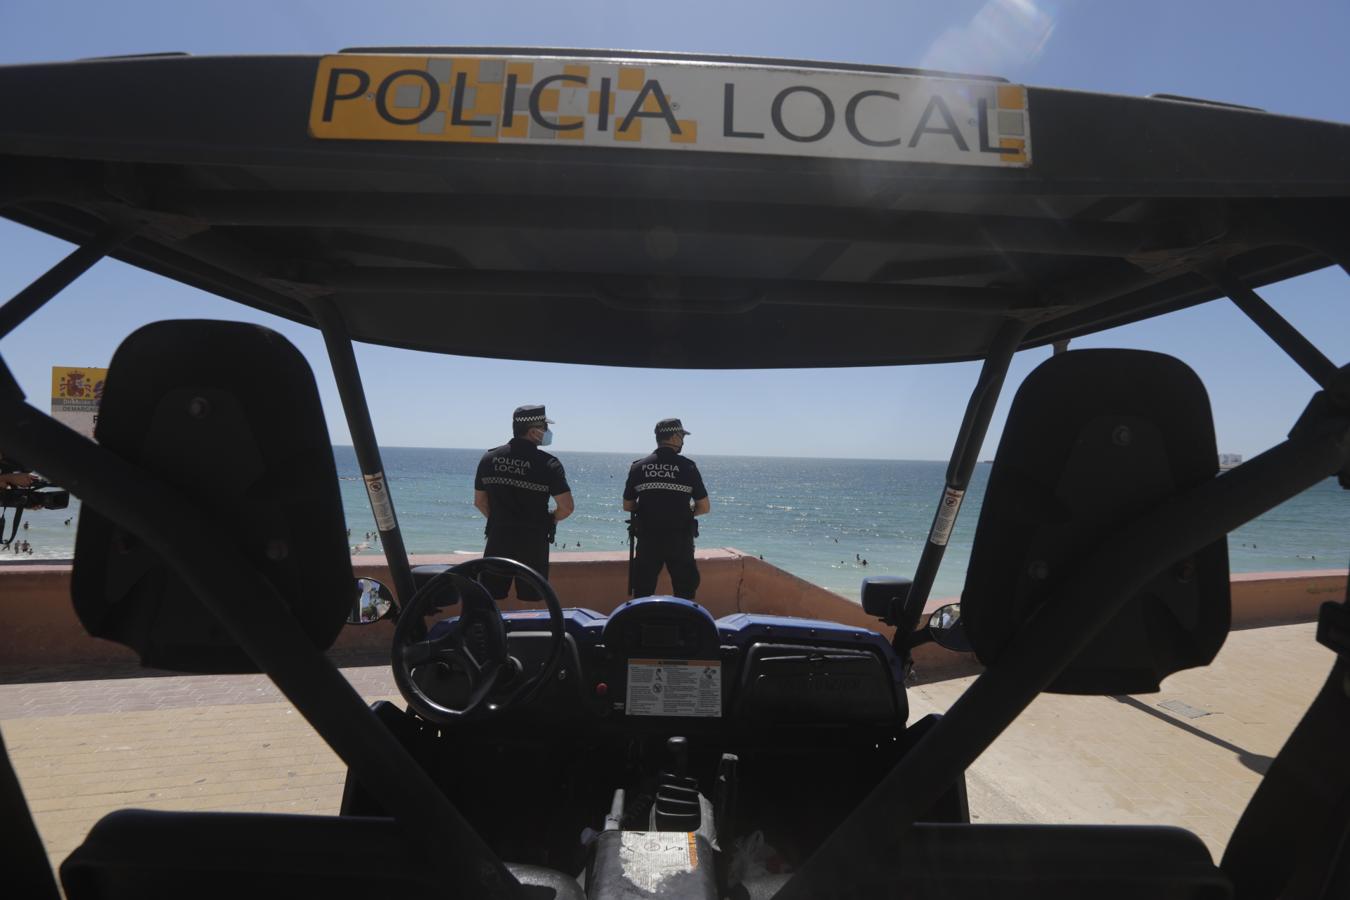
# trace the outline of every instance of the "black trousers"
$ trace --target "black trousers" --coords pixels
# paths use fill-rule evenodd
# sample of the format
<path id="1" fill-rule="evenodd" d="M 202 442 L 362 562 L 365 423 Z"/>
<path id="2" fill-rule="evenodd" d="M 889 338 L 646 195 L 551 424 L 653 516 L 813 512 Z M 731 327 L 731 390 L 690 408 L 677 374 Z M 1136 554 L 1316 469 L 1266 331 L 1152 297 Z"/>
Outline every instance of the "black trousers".
<path id="1" fill-rule="evenodd" d="M 663 565 L 669 570 L 674 596 L 693 600 L 701 579 L 694 558 L 694 538 L 687 527 L 677 530 L 648 530 L 639 535 L 633 565 L 634 597 L 652 596 L 655 592 L 658 578 Z"/>
<path id="2" fill-rule="evenodd" d="M 484 556 L 509 558 L 528 566 L 547 579 L 549 568 L 549 547 L 546 531 L 542 529 L 516 526 L 503 526 L 489 529 Z M 504 599 L 508 594 L 512 581 L 516 581 L 517 596 L 522 600 L 538 601 L 543 598 L 525 582 L 508 577 L 485 573 L 480 580 L 496 600 Z"/>

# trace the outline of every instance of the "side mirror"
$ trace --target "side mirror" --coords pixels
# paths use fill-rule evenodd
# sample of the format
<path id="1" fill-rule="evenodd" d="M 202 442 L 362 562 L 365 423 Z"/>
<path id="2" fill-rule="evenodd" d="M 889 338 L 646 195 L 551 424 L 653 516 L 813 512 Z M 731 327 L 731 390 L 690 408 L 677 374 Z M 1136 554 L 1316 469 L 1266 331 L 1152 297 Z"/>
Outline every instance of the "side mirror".
<path id="1" fill-rule="evenodd" d="M 901 611 L 912 588 L 912 579 L 898 576 L 872 576 L 863 579 L 861 590 L 861 604 L 865 612 L 890 625 L 896 624 L 893 617 Z"/>
<path id="2" fill-rule="evenodd" d="M 973 647 L 965 631 L 961 616 L 959 602 L 940 607 L 930 615 L 926 631 L 930 639 L 946 649 L 958 652 L 971 652 Z"/>
<path id="3" fill-rule="evenodd" d="M 356 579 L 357 596 L 347 618 L 347 624 L 358 625 L 370 624 L 385 618 L 393 607 L 392 595 L 387 587 L 377 580 L 365 578 Z"/>

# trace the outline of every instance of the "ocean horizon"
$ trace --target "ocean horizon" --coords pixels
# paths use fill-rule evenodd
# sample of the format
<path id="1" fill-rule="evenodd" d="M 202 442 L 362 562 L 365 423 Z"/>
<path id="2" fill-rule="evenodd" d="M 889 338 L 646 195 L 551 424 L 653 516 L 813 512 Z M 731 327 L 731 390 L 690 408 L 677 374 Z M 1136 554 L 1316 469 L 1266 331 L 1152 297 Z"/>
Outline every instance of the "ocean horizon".
<path id="1" fill-rule="evenodd" d="M 708 485 L 713 511 L 701 520 L 700 547 L 735 547 L 856 602 L 864 575 L 913 575 L 945 483 L 946 461 L 690 453 Z M 406 546 L 411 554 L 482 551 L 484 519 L 472 505 L 472 477 L 483 448 L 388 447 L 380 451 Z M 1229 535 L 1230 567 L 1233 573 L 1346 567 L 1347 555 L 1343 541 L 1344 491 L 1330 478 Z M 628 549 L 621 494 L 629 463 L 651 448 L 622 452 L 578 451 L 549 447 L 565 466 L 577 511 L 558 528 L 556 552 Z M 934 597 L 959 596 L 990 465 L 977 466 L 932 593 Z M 31 542 L 33 554 L 0 553 L 0 565 L 16 560 L 67 559 L 72 555 L 79 503 L 72 498 L 70 510 L 26 513 L 17 539 Z M 382 555 L 352 446 L 333 446 L 353 556 Z"/>

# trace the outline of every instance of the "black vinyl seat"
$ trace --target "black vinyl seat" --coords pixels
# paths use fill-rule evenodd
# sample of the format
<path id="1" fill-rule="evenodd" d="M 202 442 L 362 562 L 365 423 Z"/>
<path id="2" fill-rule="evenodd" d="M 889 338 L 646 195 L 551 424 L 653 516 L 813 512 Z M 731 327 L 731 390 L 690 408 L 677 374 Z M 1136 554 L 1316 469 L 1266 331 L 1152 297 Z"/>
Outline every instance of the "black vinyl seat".
<path id="1" fill-rule="evenodd" d="M 901 896 L 923 900 L 958 897 L 962 900 L 1135 900 L 1219 900 L 1233 896 L 1230 883 L 1215 865 L 1204 842 L 1186 829 L 1164 826 L 980 824 L 918 824 L 901 844 Z"/>
<path id="2" fill-rule="evenodd" d="M 181 900 L 186 897 L 275 898 L 317 897 L 326 900 L 351 900 L 443 898 L 455 896 L 446 875 L 425 859 L 391 818 L 216 812 L 177 812 L 122 810 L 104 816 L 60 867 L 61 883 L 69 900 Z M 542 900 L 582 900 L 586 896 L 577 881 L 559 872 L 535 866 L 507 865 L 526 889 L 525 896 Z"/>
<path id="3" fill-rule="evenodd" d="M 987 666 L 997 662 L 1013 642 L 1027 640 L 1023 626 L 1077 574 L 1081 564 L 1136 518 L 1217 477 L 1218 459 L 1211 409 L 1203 383 L 1184 362 L 1161 353 L 1096 349 L 1066 352 L 1044 362 L 1029 374 L 1015 395 L 989 475 L 961 599 L 961 618 L 979 660 Z M 1165 677 L 1184 668 L 1208 665 L 1222 646 L 1231 623 L 1227 539 L 1219 539 L 1186 559 L 1158 570 L 1048 687 L 1053 692 L 1105 695 L 1154 692 Z M 1098 603 L 1094 592 L 1059 598 L 1064 607 Z"/>
<path id="4" fill-rule="evenodd" d="M 237 556 L 276 588 L 281 613 L 294 619 L 316 650 L 328 650 L 343 628 L 356 596 L 333 451 L 313 374 L 302 354 L 281 335 L 259 326 L 223 321 L 175 320 L 147 324 L 123 340 L 111 362 L 95 435 L 101 447 L 172 488 L 179 502 L 216 525 Z M 71 598 L 82 625 L 92 636 L 116 641 L 134 649 L 144 666 L 202 674 L 258 671 L 257 665 L 165 557 L 91 504 L 80 512 L 71 581 Z"/>
<path id="5" fill-rule="evenodd" d="M 887 885 L 870 890 L 842 884 L 854 892 L 837 896 L 861 897 L 882 896 L 907 900 L 1224 900 L 1233 896 L 1232 884 L 1213 864 L 1207 848 L 1196 836 L 1180 828 L 1158 826 L 979 824 L 975 825 L 919 823 L 901 835 L 897 862 L 888 872 Z M 790 878 L 786 875 L 767 875 L 735 885 L 729 893 L 730 900 L 769 900 Z"/>
<path id="6" fill-rule="evenodd" d="M 962 620 L 982 663 L 995 666 L 1010 646 L 1039 640 L 1027 625 L 1048 602 L 1072 605 L 1097 603 L 1094 594 L 1055 596 L 1073 578 L 1077 566 L 1135 518 L 1216 476 L 1218 459 L 1209 400 L 1200 379 L 1182 361 L 1162 354 L 1131 350 L 1078 350 L 1054 356 L 1029 374 L 1014 398 L 989 477 L 961 601 Z M 1183 829 L 1161 826 L 921 825 L 901 849 L 926 886 L 904 896 L 978 898 L 1216 898 L 1232 896 L 1232 885 L 1199 839 Z M 1180 563 L 1156 574 L 1058 675 L 1049 691 L 1103 695 L 1154 691 L 1167 674 L 1211 662 L 1228 635 L 1230 599 L 1226 540 L 1217 541 Z M 998 677 L 1016 679 L 1020 673 L 1001 667 Z"/>
<path id="7" fill-rule="evenodd" d="M 1007 661 L 1052 657 L 1037 616 L 1101 602 L 1097 590 L 1070 590 L 1083 582 L 1078 568 L 1132 522 L 1217 475 L 1217 454 L 1208 398 L 1198 378 L 1183 362 L 1161 354 L 1127 350 L 1084 350 L 1051 357 L 1028 376 L 1014 398 L 987 484 L 961 601 L 961 617 L 978 658 L 989 668 L 979 679 L 1017 697 L 1038 677 L 1036 668 Z M 849 896 L 884 895 L 922 900 L 1127 900 L 1219 900 L 1233 896 L 1233 884 L 1194 834 L 1170 826 L 917 824 L 896 836 L 897 855 L 858 875 L 867 888 Z M 1167 674 L 1211 662 L 1228 633 L 1230 602 L 1226 542 L 1219 539 L 1176 565 L 1164 563 L 1048 685 L 1051 691 L 1084 694 L 1153 692 Z M 988 745 L 979 738 L 960 753 L 974 760 Z M 1021 708 L 1008 707 L 1001 711 L 1010 722 Z"/>
<path id="8" fill-rule="evenodd" d="M 285 621 L 294 640 L 283 651 L 252 633 L 254 649 L 280 687 L 279 671 L 288 676 L 288 698 L 328 726 L 319 732 L 342 755 L 335 737 L 370 748 L 374 722 L 358 697 L 345 698 L 331 687 L 342 679 L 320 655 L 340 633 L 356 596 L 333 454 L 315 382 L 305 359 L 284 337 L 259 326 L 210 320 L 151 323 L 128 337 L 113 358 L 96 435 L 102 449 L 162 480 L 191 512 L 218 525 L 238 567 L 272 589 L 245 595 L 276 602 L 266 608 L 269 636 Z M 464 870 L 436 863 L 471 855 L 470 867 L 496 874 L 498 864 L 484 845 L 469 842 L 426 849 L 425 835 L 476 837 L 466 828 L 436 831 L 445 819 L 410 814 L 405 803 L 402 819 L 217 812 L 118 811 L 102 818 L 59 870 L 70 900 L 205 897 L 442 898 L 456 895 Z M 88 632 L 125 643 L 148 665 L 201 673 L 256 671 L 261 663 L 226 629 L 221 608 L 237 612 L 241 605 L 210 607 L 164 555 L 89 505 L 81 513 L 71 590 L 75 608 Z M 577 900 L 585 896 L 576 881 L 559 872 L 529 866 L 506 866 L 532 897 Z M 398 772 L 412 778 L 415 762 L 404 755 L 393 760 Z M 173 547 L 179 558 L 196 560 L 196 546 Z M 432 783 L 412 781 L 413 790 L 434 790 Z M 354 753 L 368 768 L 372 756 Z"/>

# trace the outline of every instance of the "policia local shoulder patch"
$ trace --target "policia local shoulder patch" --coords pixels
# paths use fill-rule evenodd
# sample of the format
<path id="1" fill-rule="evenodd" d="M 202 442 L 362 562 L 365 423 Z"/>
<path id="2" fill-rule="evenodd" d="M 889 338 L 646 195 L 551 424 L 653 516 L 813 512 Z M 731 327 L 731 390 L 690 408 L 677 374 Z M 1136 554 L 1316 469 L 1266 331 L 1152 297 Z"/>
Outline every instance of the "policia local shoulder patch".
<path id="1" fill-rule="evenodd" d="M 594 58 L 367 55 L 334 55 L 320 60 L 309 116 L 309 135 L 321 139 L 501 143 L 743 153 L 1024 168 L 1032 161 L 1026 88 L 991 81 L 733 64 L 618 61 Z"/>

